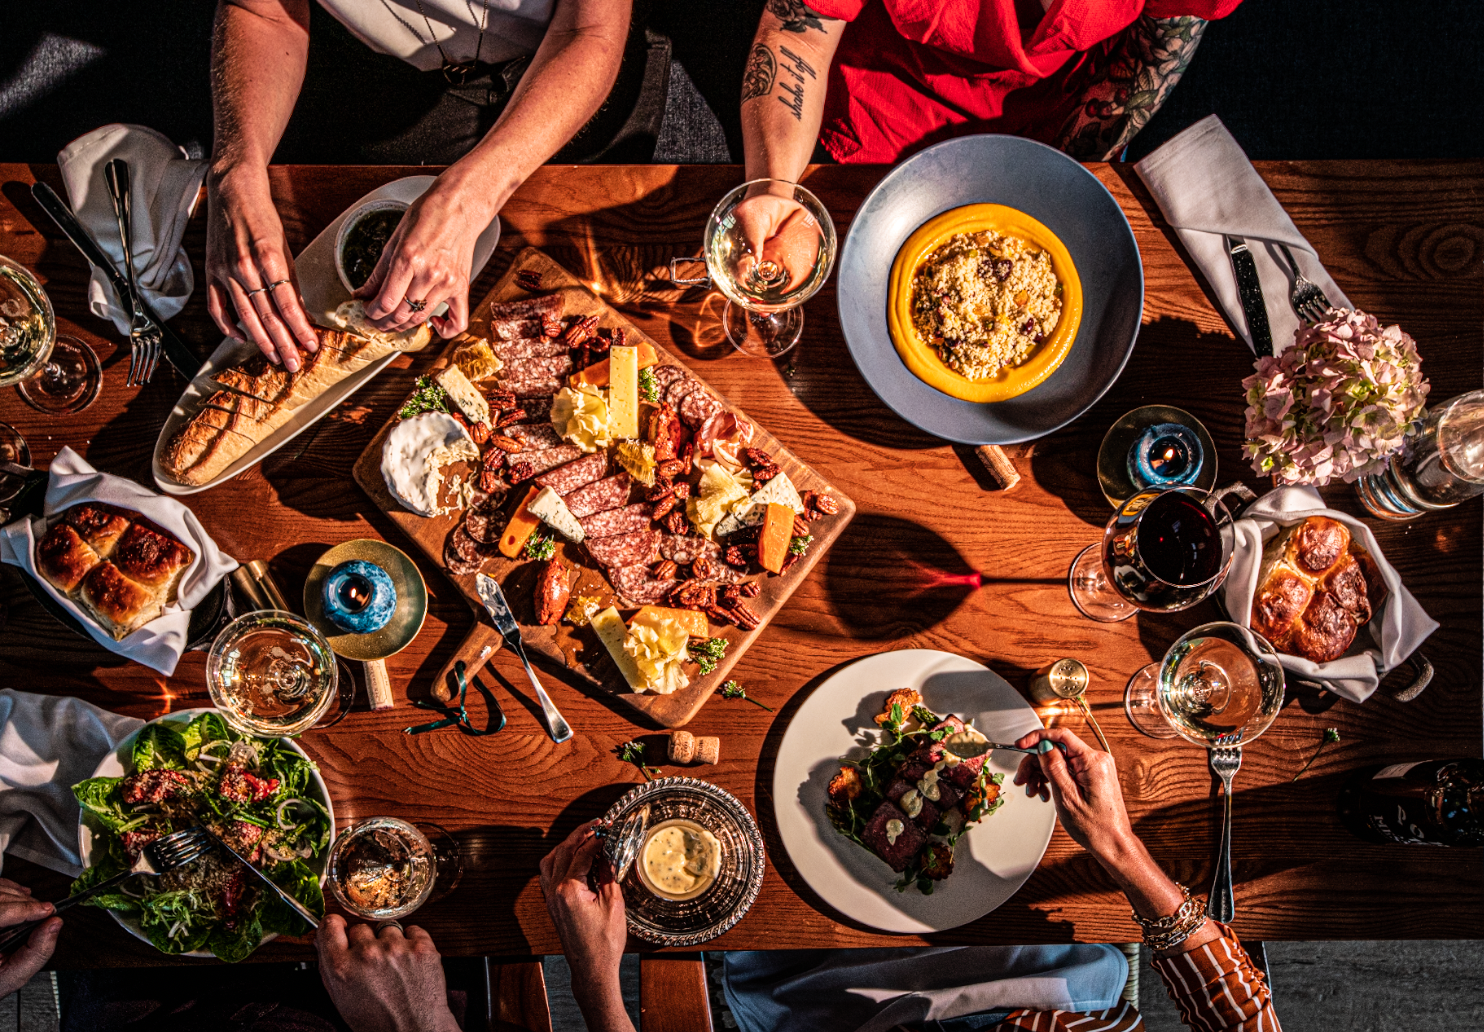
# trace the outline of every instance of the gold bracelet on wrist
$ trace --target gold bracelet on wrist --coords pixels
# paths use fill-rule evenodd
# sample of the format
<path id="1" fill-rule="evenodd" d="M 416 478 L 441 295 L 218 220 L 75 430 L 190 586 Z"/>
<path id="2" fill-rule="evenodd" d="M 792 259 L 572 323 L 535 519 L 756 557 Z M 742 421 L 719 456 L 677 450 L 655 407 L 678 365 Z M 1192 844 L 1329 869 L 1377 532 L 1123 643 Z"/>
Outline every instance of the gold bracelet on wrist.
<path id="1" fill-rule="evenodd" d="M 1173 914 L 1155 919 L 1146 919 L 1133 911 L 1132 917 L 1142 930 L 1144 943 L 1156 952 L 1168 951 L 1180 945 L 1205 923 L 1205 917 L 1203 901 L 1192 897 L 1189 888 L 1176 883 L 1181 890 L 1183 898 L 1181 905 Z"/>

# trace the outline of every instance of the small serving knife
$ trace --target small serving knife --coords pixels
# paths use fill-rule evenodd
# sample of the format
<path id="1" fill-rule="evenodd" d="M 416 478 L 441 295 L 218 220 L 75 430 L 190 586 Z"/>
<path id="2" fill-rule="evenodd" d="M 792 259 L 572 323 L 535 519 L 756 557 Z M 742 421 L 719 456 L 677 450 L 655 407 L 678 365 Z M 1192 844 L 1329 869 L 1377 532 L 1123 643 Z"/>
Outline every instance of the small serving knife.
<path id="1" fill-rule="evenodd" d="M 520 658 L 542 708 L 551 738 L 558 743 L 564 742 L 572 737 L 572 730 L 551 701 L 538 679 L 525 652 L 517 623 L 500 586 L 493 578 L 481 573 L 477 578 L 478 593 L 496 627 L 500 632 L 505 642 Z"/>
<path id="2" fill-rule="evenodd" d="M 314 929 L 319 929 L 320 921 L 301 903 L 275 883 L 261 870 L 251 863 L 209 828 L 205 828 L 207 833 L 216 843 L 238 860 L 293 909 Z"/>
<path id="3" fill-rule="evenodd" d="M 1254 349 L 1258 357 L 1269 357 L 1273 355 L 1272 338 L 1265 305 L 1255 261 L 1244 238 L 1226 235 L 1224 239 L 1228 250 L 1240 301 Z"/>

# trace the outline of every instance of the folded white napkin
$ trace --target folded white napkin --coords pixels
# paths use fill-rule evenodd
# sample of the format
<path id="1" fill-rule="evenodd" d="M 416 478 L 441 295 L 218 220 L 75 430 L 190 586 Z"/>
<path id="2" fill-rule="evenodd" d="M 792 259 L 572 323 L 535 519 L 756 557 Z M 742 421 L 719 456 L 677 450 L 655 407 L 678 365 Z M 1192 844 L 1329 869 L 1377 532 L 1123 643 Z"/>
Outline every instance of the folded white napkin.
<path id="1" fill-rule="evenodd" d="M 1245 623 L 1256 594 L 1264 544 L 1285 527 L 1311 516 L 1325 516 L 1341 522 L 1368 551 L 1378 566 L 1389 593 L 1365 628 L 1376 647 L 1357 649 L 1330 663 L 1319 664 L 1303 658 L 1280 653 L 1280 662 L 1286 671 L 1319 682 L 1351 701 L 1364 702 L 1376 689 L 1383 676 L 1404 662 L 1440 624 L 1430 618 L 1403 584 L 1397 571 L 1386 561 L 1370 529 L 1361 521 L 1324 507 L 1318 491 L 1308 485 L 1275 489 L 1252 503 L 1235 525 L 1236 543 L 1232 568 L 1222 588 L 1224 604 L 1234 620 Z"/>
<path id="2" fill-rule="evenodd" d="M 104 757 L 145 721 L 107 711 L 76 698 L 47 696 L 0 689 L 0 850 L 76 878 L 83 870 L 78 837 L 79 808 L 70 786 L 92 776 Z"/>
<path id="3" fill-rule="evenodd" d="M 1291 345 L 1300 321 L 1288 302 L 1294 276 L 1275 243 L 1287 244 L 1305 277 L 1321 288 L 1333 307 L 1352 307 L 1299 231 L 1219 118 L 1213 114 L 1187 128 L 1134 166 L 1217 297 L 1236 334 L 1252 346 L 1223 234 L 1245 238 L 1259 274 L 1275 355 Z"/>
<path id="4" fill-rule="evenodd" d="M 80 622 L 99 644 L 170 677 L 189 642 L 189 611 L 202 602 L 215 584 L 240 564 L 220 550 L 189 509 L 175 499 L 162 496 L 127 479 L 99 472 L 66 446 L 52 462 L 42 516 L 35 519 L 21 518 L 0 530 L 0 561 L 21 567 Z M 196 557 L 178 583 L 178 604 L 167 608 L 164 614 L 117 642 L 73 601 L 56 591 L 34 568 L 34 543 L 45 531 L 50 517 L 85 501 L 99 501 L 140 512 L 193 550 Z"/>
<path id="5" fill-rule="evenodd" d="M 135 125 L 109 124 L 78 138 L 58 154 L 58 162 L 72 209 L 83 226 L 124 276 L 123 249 L 104 171 L 109 159 L 124 158 L 130 167 L 131 229 L 135 268 L 144 298 L 159 319 L 169 320 L 183 309 L 194 288 L 193 270 L 181 242 L 207 169 L 204 161 L 186 159 L 184 151 L 155 130 Z M 101 271 L 94 268 L 88 290 L 90 310 L 98 316 L 111 319 L 121 334 L 128 334 L 131 317 Z"/>

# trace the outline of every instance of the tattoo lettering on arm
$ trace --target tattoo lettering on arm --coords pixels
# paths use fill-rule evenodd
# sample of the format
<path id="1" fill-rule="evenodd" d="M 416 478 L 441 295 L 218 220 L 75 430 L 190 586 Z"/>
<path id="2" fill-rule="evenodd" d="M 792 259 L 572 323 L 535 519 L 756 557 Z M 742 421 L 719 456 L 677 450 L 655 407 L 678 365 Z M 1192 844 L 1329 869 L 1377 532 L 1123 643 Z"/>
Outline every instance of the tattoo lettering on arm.
<path id="1" fill-rule="evenodd" d="M 1088 62 L 1091 84 L 1082 94 L 1079 105 L 1057 135 L 1056 145 L 1070 156 L 1083 160 L 1112 160 L 1160 108 L 1187 69 L 1208 23 L 1194 16 L 1160 19 L 1142 16 L 1112 42 L 1107 51 Z"/>
<path id="2" fill-rule="evenodd" d="M 771 92 L 776 78 L 776 61 L 770 49 L 762 43 L 755 43 L 749 55 L 743 76 L 742 102 L 766 96 Z"/>
<path id="3" fill-rule="evenodd" d="M 802 33 L 809 29 L 825 32 L 823 21 L 836 19 L 824 19 L 806 6 L 801 0 L 767 0 L 766 9 L 781 21 L 783 30 L 796 33 Z"/>
<path id="4" fill-rule="evenodd" d="M 780 86 L 781 92 L 788 95 L 791 99 L 787 99 L 783 96 L 778 97 L 779 102 L 789 108 L 796 120 L 802 121 L 805 77 L 812 81 L 817 78 L 815 70 L 804 59 L 780 44 L 779 51 L 788 62 L 782 69 L 794 79 L 793 84 L 785 83 Z"/>

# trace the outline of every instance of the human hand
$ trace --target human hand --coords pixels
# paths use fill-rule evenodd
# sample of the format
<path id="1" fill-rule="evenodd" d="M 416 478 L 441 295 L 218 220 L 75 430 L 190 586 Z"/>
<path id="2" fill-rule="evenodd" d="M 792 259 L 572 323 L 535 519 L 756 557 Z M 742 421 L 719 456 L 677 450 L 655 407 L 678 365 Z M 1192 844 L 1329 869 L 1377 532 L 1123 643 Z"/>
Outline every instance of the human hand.
<path id="1" fill-rule="evenodd" d="M 266 169 L 239 166 L 209 176 L 207 238 L 205 269 L 208 311 L 220 330 L 230 338 L 251 340 L 273 362 L 295 372 L 300 366 L 299 348 L 312 352 L 318 349 L 317 337 L 299 294 L 292 260 L 281 223 L 269 191 Z"/>
<path id="2" fill-rule="evenodd" d="M 1024 756 L 1014 779 L 1015 785 L 1025 785 L 1028 796 L 1039 794 L 1054 801 L 1061 823 L 1073 839 L 1103 861 L 1110 862 L 1136 840 L 1126 810 L 1114 760 L 1110 754 L 1093 748 L 1073 733 L 1061 727 L 1034 731 L 1013 744 L 1028 749 L 1043 740 L 1050 740 L 1063 746 L 1038 755 Z"/>
<path id="3" fill-rule="evenodd" d="M 467 329 L 469 280 L 475 243 L 492 218 L 468 191 L 440 180 L 411 205 L 388 241 L 369 279 L 354 295 L 364 300 L 367 317 L 379 330 L 396 333 L 428 321 L 443 338 L 451 338 Z M 433 318 L 432 313 L 444 301 L 449 305 L 446 315 Z M 408 301 L 423 301 L 421 310 L 414 312 Z"/>
<path id="4" fill-rule="evenodd" d="M 7 996 L 28 983 L 52 955 L 62 923 L 61 917 L 52 916 L 33 930 L 25 942 L 12 954 L 0 960 L 0 997 Z M 30 889 L 8 879 L 0 878 L 0 930 L 53 915 L 52 903 L 33 900 Z"/>
<path id="5" fill-rule="evenodd" d="M 761 193 L 743 199 L 734 209 L 734 215 L 741 229 L 749 251 L 738 263 L 738 274 L 747 276 L 759 261 L 775 263 L 789 274 L 783 290 L 792 291 L 805 283 L 814 271 L 819 255 L 820 235 L 813 216 L 793 198 Z"/>
<path id="6" fill-rule="evenodd" d="M 607 997 L 608 1002 L 619 998 L 618 973 L 628 935 L 622 894 L 606 860 L 600 853 L 602 841 L 592 833 L 600 822 L 594 821 L 580 826 L 540 862 L 541 887 L 573 975 L 572 986 L 593 992 L 595 998 Z"/>
<path id="7" fill-rule="evenodd" d="M 370 924 L 358 923 L 349 927 L 340 915 L 327 915 L 315 936 L 322 979 L 341 1016 L 355 1032 L 455 1032 L 459 1028 L 448 1006 L 445 977 L 439 954 L 427 932 L 415 925 L 402 930 L 389 921 L 376 933 Z"/>

